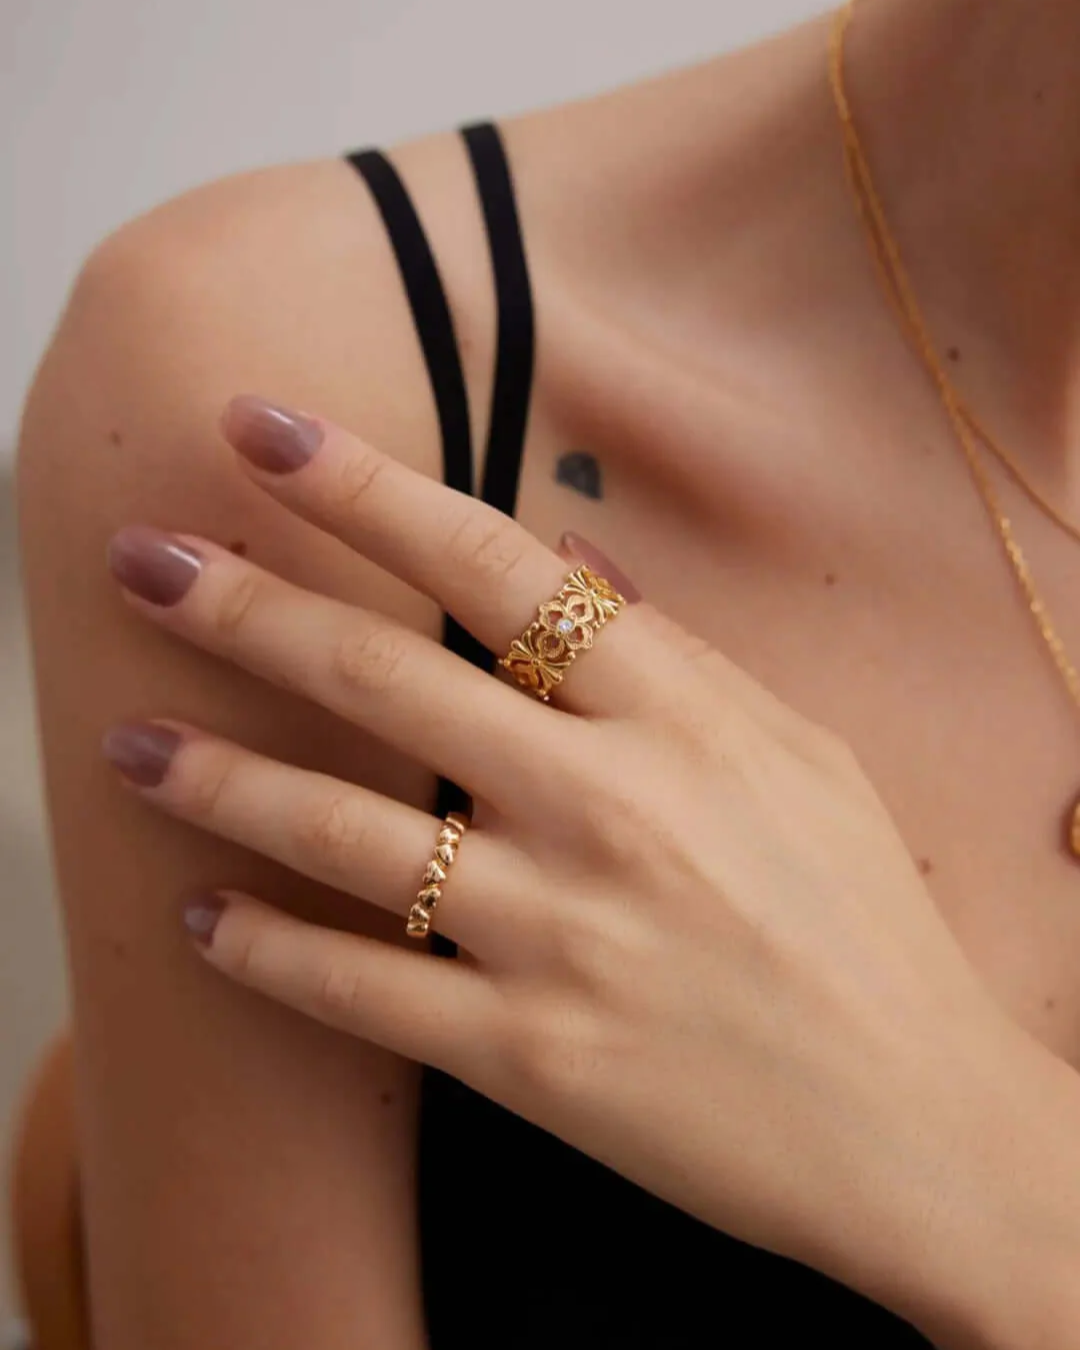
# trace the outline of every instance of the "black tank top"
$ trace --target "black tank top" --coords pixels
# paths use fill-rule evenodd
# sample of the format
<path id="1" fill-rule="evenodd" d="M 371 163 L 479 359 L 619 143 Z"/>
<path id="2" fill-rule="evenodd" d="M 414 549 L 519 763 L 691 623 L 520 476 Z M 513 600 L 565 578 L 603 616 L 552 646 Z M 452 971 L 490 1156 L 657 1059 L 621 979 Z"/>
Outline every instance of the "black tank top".
<path id="1" fill-rule="evenodd" d="M 559 1140 L 439 1072 L 426 1068 L 422 1082 L 419 1145 L 419 1210 L 424 1299 L 432 1350 L 760 1350 L 787 1350 L 812 1343 L 839 1350 L 925 1350 L 929 1342 L 890 1313 L 809 1268 L 751 1247 L 701 1223 L 647 1193 Z M 481 497 L 513 515 L 524 447 L 534 356 L 534 321 L 529 276 L 511 173 L 497 125 L 487 121 L 460 127 L 483 210 L 497 300 L 497 352 L 491 417 Z M 427 365 L 441 428 L 445 482 L 458 490 L 475 493 L 472 438 L 465 380 L 451 312 L 426 234 L 403 183 L 388 158 L 375 148 L 348 156 L 371 190 L 389 232 Z M 443 638 L 448 649 L 490 670 L 493 656 L 447 616 Z M 467 800 L 457 786 L 442 779 L 438 788 L 437 812 L 460 808 Z M 436 953 L 452 958 L 454 947 L 440 940 Z"/>

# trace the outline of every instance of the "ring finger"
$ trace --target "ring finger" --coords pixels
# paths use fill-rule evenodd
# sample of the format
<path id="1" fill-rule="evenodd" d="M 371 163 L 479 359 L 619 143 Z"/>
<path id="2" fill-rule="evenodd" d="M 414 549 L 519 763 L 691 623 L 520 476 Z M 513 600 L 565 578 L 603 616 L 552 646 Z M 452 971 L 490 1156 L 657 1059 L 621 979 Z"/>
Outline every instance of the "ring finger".
<path id="1" fill-rule="evenodd" d="M 171 814 L 272 859 L 307 877 L 406 917 L 424 883 L 425 871 L 432 858 L 440 823 L 435 816 L 362 787 L 272 760 L 224 740 L 173 722 L 122 723 L 106 733 L 105 755 L 141 795 Z M 470 827 L 441 883 L 432 927 L 478 955 L 494 920 L 507 918 L 499 899 L 509 886 L 521 895 L 527 860 L 505 840 Z M 522 905 L 513 908 L 520 918 Z"/>

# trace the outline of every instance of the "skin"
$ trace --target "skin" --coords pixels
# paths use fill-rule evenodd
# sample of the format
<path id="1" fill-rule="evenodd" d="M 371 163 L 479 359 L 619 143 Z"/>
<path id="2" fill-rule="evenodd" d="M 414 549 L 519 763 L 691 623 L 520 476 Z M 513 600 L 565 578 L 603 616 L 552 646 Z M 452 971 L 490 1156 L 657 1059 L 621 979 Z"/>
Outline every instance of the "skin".
<path id="1" fill-rule="evenodd" d="M 946 1112 L 928 1156 L 965 1164 L 939 1276 L 906 1257 L 914 1219 L 884 1199 L 900 1259 L 849 1266 L 862 1229 L 765 1216 L 773 1245 L 820 1241 L 812 1256 L 959 1345 L 1068 1345 L 1078 1326 L 1063 1274 L 1076 1259 L 1075 1073 L 1080 1057 L 1078 872 L 1060 846 L 1061 815 L 1077 790 L 1073 710 L 1054 678 L 938 410 L 878 293 L 845 188 L 824 77 L 824 26 L 815 23 L 758 48 L 595 99 L 502 122 L 517 182 L 538 305 L 540 344 L 520 521 L 548 549 L 572 528 L 614 556 L 652 603 L 771 691 L 793 715 L 848 743 L 922 875 L 906 896 L 928 896 L 988 1001 L 956 982 L 950 996 L 979 1011 L 969 1039 L 978 1086 Z M 243 548 L 253 562 L 295 583 L 435 635 L 438 607 L 253 489 L 217 430 L 221 407 L 240 389 L 311 409 L 412 469 L 436 478 L 440 450 L 427 380 L 381 225 L 351 171 L 328 161 L 214 184 L 126 227 L 89 260 L 27 404 L 20 472 L 23 535 L 50 801 L 74 986 L 80 1120 L 96 1337 L 105 1350 L 206 1344 L 422 1346 L 411 1203 L 416 1070 L 404 1058 L 328 1030 L 224 981 L 194 956 L 176 916 L 187 889 L 224 885 L 321 923 L 399 942 L 401 919 L 151 812 L 113 781 L 97 750 L 103 729 L 127 717 L 165 716 L 418 807 L 430 804 L 431 774 L 364 733 L 156 631 L 119 600 L 99 560 L 116 529 L 136 521 Z M 967 397 L 1066 510 L 1075 503 L 1070 385 L 1075 325 L 1073 148 L 1080 18 L 1070 5 L 1029 13 L 983 3 L 880 2 L 861 13 L 851 40 L 852 95 L 921 299 Z M 454 306 L 481 445 L 493 346 L 489 269 L 463 150 L 446 133 L 393 149 L 432 236 Z M 1076 545 L 1012 497 L 1013 518 L 1069 641 L 1067 597 L 1080 579 Z M 602 470 L 599 500 L 558 479 L 561 458 L 586 449 Z M 934 1095 L 925 1081 L 918 1093 L 871 1095 L 914 1130 Z M 974 1130 L 996 1078 L 1026 1107 L 1019 1123 L 1000 1099 Z M 1016 1234 L 1040 1234 L 1038 1277 L 1015 1254 Z M 953 1052 L 941 1018 L 942 1060 L 926 1069 L 936 1093 Z M 988 1225 L 974 1195 L 1010 1221 Z M 962 155 L 940 127 L 965 131 Z"/>
<path id="2" fill-rule="evenodd" d="M 1076 1076 L 1000 1013 L 951 935 L 894 826 L 846 744 L 793 712 L 708 645 L 646 604 L 609 612 L 564 678 L 542 709 L 393 620 L 298 589 L 205 540 L 134 527 L 118 533 L 109 552 L 112 569 L 138 612 L 212 653 L 327 708 L 465 786 L 475 804 L 465 840 L 454 834 L 435 922 L 469 957 L 449 964 L 295 918 L 239 892 L 208 892 L 187 901 L 186 924 L 212 965 L 227 975 L 333 1027 L 449 1073 L 716 1227 L 825 1271 L 908 1316 L 944 1347 L 1048 1343 L 1078 1330 L 1070 1300 L 1076 1261 L 1061 1232 L 1080 1238 L 1080 1192 L 1069 1131 L 1080 1118 Z M 339 429 L 246 398 L 229 405 L 224 431 L 274 497 L 440 604 L 493 651 L 507 649 L 521 611 L 560 588 L 567 562 L 492 508 L 452 492 Z M 156 721 L 111 728 L 104 751 L 148 803 L 405 918 L 431 845 L 431 814 L 176 723 Z M 986 1297 L 986 1270 L 995 1269 L 1011 1297 Z M 1033 1127 L 1029 1115 L 1022 1084 L 1044 1101 Z M 1011 1307 L 1018 1284 L 1032 1296 L 1026 1315 Z M 1026 1160 L 1034 1148 L 1049 1162 L 1033 1178 Z M 618 574 L 585 546 L 605 577 Z M 605 580 L 606 604 L 624 603 Z"/>

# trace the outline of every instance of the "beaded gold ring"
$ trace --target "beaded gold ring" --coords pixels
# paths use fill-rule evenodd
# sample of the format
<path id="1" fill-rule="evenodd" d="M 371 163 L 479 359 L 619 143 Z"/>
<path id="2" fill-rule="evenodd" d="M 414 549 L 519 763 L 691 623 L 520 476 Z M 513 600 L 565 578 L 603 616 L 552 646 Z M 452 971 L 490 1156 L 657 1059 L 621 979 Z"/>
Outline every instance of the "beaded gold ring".
<path id="1" fill-rule="evenodd" d="M 422 940 L 429 935 L 435 911 L 442 896 L 444 883 L 455 860 L 462 840 L 469 826 L 469 819 L 461 813 L 451 812 L 444 819 L 439 830 L 434 849 L 423 875 L 422 885 L 408 914 L 406 925 L 407 936 Z"/>

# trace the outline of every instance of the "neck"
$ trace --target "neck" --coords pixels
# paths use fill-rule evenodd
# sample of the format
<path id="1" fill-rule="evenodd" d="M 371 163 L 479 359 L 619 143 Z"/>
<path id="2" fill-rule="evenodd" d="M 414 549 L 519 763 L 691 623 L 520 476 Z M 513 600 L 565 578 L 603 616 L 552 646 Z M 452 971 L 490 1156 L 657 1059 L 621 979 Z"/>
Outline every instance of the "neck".
<path id="1" fill-rule="evenodd" d="M 950 372 L 976 415 L 1061 505 L 1080 511 L 1080 0 L 858 0 L 847 40 L 846 81 L 855 122 L 915 293 L 939 352 L 959 354 Z M 754 335 L 769 334 L 769 364 L 776 365 L 778 337 L 790 333 L 793 349 L 783 377 L 794 398 L 880 397 L 880 387 L 865 380 L 871 362 L 882 372 L 882 343 L 892 343 L 889 376 L 922 388 L 867 262 L 866 245 L 843 177 L 838 120 L 827 90 L 827 29 L 833 18 L 826 15 L 772 40 L 603 98 L 591 126 L 598 160 L 609 168 L 589 184 L 596 198 L 580 215 L 597 233 L 574 233 L 594 272 L 608 260 L 626 305 L 643 304 L 653 332 L 664 315 L 676 342 L 693 333 L 695 352 L 721 352 L 725 381 L 755 389 L 763 366 Z M 807 333 L 825 333 L 831 340 L 807 362 Z M 637 259 L 631 283 L 622 260 Z"/>
<path id="2" fill-rule="evenodd" d="M 1067 448 L 1080 442 L 1080 216 L 1080 3 L 1061 0 L 859 0 L 849 32 L 845 72 L 854 115 L 892 229 L 940 352 L 960 353 L 956 381 L 1003 437 L 1049 481 L 1074 476 L 1080 456 Z"/>

